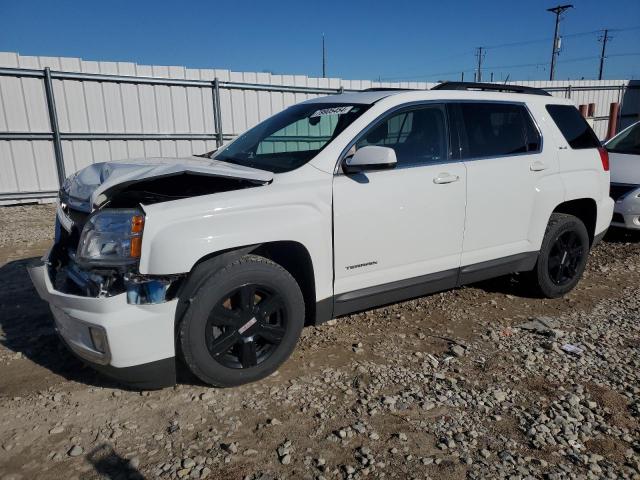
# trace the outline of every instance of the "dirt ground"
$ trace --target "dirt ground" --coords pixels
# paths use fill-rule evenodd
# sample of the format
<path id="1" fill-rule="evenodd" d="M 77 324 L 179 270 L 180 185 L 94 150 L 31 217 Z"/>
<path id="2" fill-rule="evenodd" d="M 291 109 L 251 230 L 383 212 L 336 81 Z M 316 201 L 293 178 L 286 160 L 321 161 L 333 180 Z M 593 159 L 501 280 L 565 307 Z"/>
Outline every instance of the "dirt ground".
<path id="1" fill-rule="evenodd" d="M 235 479 L 306 478 L 640 478 L 640 235 L 612 231 L 592 253 L 586 274 L 576 290 L 560 300 L 533 299 L 515 275 L 342 318 L 319 327 L 307 328 L 293 356 L 278 372 L 261 382 L 233 389 L 208 389 L 183 370 L 177 387 L 151 392 L 131 391 L 93 372 L 68 353 L 55 335 L 51 313 L 33 290 L 24 266 L 44 253 L 51 241 L 54 210 L 51 206 L 0 207 L 0 479 L 189 478 Z M 518 327 L 533 318 L 553 326 L 537 332 Z M 577 356 L 562 349 L 568 344 L 582 349 Z"/>

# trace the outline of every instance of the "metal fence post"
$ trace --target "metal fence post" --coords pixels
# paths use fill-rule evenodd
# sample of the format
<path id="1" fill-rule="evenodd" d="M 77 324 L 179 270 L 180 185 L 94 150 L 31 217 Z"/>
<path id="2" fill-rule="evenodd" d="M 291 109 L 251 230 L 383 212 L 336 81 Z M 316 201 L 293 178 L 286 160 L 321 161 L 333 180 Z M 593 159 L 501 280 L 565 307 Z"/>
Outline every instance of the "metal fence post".
<path id="1" fill-rule="evenodd" d="M 223 143 L 222 120 L 221 116 L 220 97 L 220 92 L 219 79 L 216 77 L 213 82 L 213 103 L 214 125 L 216 132 L 216 147 L 221 147 Z"/>
<path id="2" fill-rule="evenodd" d="M 626 87 L 623 83 L 620 87 L 618 101 L 619 105 L 620 105 L 618 113 L 618 120 L 617 125 L 621 127 L 622 115 L 622 111 L 624 107 L 624 98 Z"/>
<path id="3" fill-rule="evenodd" d="M 61 141 L 54 95 L 53 90 L 50 68 L 47 66 L 44 70 L 44 84 L 47 102 L 47 106 L 53 138 L 53 142 L 57 173 L 60 187 L 62 186 L 66 178 L 65 168 Z"/>

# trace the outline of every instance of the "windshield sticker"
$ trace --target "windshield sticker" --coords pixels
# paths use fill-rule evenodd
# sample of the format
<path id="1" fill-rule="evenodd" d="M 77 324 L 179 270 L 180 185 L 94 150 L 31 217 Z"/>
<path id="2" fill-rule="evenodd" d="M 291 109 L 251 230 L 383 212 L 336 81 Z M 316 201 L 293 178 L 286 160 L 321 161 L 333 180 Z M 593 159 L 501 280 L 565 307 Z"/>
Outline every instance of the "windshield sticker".
<path id="1" fill-rule="evenodd" d="M 354 106 L 345 106 L 343 107 L 335 107 L 317 110 L 309 117 L 311 118 L 329 115 L 340 115 L 348 113 Z"/>

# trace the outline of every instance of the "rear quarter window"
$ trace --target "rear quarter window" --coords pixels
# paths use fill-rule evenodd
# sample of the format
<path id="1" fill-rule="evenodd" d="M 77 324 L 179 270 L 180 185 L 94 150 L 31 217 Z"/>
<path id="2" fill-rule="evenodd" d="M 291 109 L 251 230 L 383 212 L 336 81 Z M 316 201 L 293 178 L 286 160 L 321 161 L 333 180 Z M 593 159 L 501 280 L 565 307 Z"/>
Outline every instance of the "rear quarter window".
<path id="1" fill-rule="evenodd" d="M 572 149 L 584 149 L 600 147 L 600 142 L 595 134 L 589 125 L 574 106 L 566 105 L 547 105 L 546 109 L 557 126 Z"/>

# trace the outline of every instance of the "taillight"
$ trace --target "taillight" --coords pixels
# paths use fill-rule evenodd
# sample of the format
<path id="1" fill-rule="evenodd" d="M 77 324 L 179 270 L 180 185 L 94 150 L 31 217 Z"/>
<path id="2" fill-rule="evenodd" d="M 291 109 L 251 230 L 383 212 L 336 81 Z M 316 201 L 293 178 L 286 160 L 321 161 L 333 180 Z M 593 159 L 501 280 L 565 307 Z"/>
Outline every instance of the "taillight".
<path id="1" fill-rule="evenodd" d="M 609 158 L 608 151 L 603 147 L 599 147 L 598 149 L 604 171 L 609 171 Z"/>

